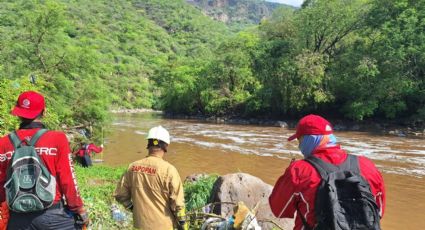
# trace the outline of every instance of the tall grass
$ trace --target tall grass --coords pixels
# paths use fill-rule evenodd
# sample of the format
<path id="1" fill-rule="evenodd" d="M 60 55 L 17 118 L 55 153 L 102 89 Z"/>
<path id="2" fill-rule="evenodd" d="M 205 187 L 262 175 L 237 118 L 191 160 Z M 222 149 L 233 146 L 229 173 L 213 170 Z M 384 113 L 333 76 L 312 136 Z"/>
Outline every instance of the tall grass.
<path id="1" fill-rule="evenodd" d="M 116 203 L 113 197 L 114 190 L 119 179 L 126 169 L 125 167 L 111 167 L 94 165 L 96 166 L 85 168 L 78 166 L 75 167 L 76 171 L 79 188 L 82 197 L 84 201 L 85 207 L 88 211 L 91 222 L 89 228 L 99 230 L 106 229 L 132 229 L 132 217 L 131 213 L 125 211 L 123 207 L 119 206 L 122 211 L 126 212 L 128 219 L 126 222 L 117 222 L 113 220 L 110 208 L 112 204 Z"/>

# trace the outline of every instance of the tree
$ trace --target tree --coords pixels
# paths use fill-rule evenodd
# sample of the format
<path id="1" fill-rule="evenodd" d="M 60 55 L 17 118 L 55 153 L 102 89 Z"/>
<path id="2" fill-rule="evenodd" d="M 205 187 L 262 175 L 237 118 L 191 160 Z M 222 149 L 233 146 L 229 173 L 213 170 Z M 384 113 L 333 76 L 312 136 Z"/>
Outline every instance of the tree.
<path id="1" fill-rule="evenodd" d="M 333 57 L 338 51 L 344 38 L 355 31 L 361 29 L 364 25 L 364 19 L 369 7 L 366 0 L 311 0 L 305 2 L 302 8 L 298 13 L 296 21 L 297 27 L 299 30 L 299 41 L 302 46 L 314 52 L 318 52 Z"/>

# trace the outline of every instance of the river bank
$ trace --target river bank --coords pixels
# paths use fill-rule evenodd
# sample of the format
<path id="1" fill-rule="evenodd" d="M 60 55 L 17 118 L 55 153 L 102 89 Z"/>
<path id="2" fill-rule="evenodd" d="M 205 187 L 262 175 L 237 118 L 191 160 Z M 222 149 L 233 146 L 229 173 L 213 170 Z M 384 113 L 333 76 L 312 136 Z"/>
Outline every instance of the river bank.
<path id="1" fill-rule="evenodd" d="M 352 131 L 367 132 L 384 135 L 389 135 L 401 137 L 410 137 L 425 138 L 425 122 L 414 122 L 403 120 L 372 120 L 372 119 L 361 121 L 356 121 L 344 119 L 337 119 L 327 118 L 333 125 L 335 131 Z M 292 129 L 296 127 L 298 120 L 290 119 L 280 119 L 246 118 L 237 117 L 215 116 L 191 115 L 164 113 L 163 111 L 143 108 L 131 109 L 120 108 L 109 111 L 114 114 L 125 113 L 129 114 L 144 113 L 151 113 L 162 114 L 164 118 L 171 119 L 175 119 L 194 120 L 211 123 L 220 124 L 243 125 L 256 125 L 287 128 Z"/>
<path id="2" fill-rule="evenodd" d="M 291 229 L 293 225 L 292 220 L 280 220 L 273 217 L 269 209 L 268 202 L 268 194 L 271 192 L 272 186 L 253 176 L 245 173 L 235 173 L 223 176 L 200 174 L 195 174 L 188 176 L 184 182 L 185 201 L 187 210 L 187 215 L 189 223 L 189 229 L 199 229 L 203 223 L 208 217 L 208 214 L 214 213 L 226 220 L 232 214 L 233 206 L 240 201 L 244 202 L 248 208 L 253 208 L 259 203 L 261 204 L 256 217 L 264 229 L 276 229 L 276 225 L 281 229 Z M 89 213 L 91 221 L 90 229 L 132 229 L 132 213 L 127 210 L 116 202 L 112 196 L 116 185 L 119 179 L 126 169 L 123 167 L 114 167 L 99 165 L 94 165 L 93 167 L 87 168 L 76 166 L 76 170 L 77 178 L 80 190 L 85 206 Z M 119 210 L 122 214 L 123 218 L 118 221 L 113 219 L 112 210 Z M 218 203 L 223 203 L 223 207 L 218 210 L 217 206 Z M 228 197 L 221 194 L 234 194 Z M 215 203 L 215 207 L 207 204 Z M 271 220 L 276 224 L 269 224 Z"/>

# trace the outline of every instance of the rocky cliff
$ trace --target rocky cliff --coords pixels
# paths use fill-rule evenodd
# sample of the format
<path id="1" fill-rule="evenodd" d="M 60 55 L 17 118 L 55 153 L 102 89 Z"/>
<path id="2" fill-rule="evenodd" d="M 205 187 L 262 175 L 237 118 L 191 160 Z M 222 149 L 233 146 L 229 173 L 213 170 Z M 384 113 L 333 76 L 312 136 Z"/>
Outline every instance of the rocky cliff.
<path id="1" fill-rule="evenodd" d="M 289 6 L 277 3 L 267 2 L 263 0 L 185 0 L 189 3 L 201 10 L 204 14 L 209 16 L 214 19 L 225 23 L 237 30 L 249 25 L 258 24 L 262 19 L 271 15 L 274 9 L 278 7 L 291 7 Z"/>

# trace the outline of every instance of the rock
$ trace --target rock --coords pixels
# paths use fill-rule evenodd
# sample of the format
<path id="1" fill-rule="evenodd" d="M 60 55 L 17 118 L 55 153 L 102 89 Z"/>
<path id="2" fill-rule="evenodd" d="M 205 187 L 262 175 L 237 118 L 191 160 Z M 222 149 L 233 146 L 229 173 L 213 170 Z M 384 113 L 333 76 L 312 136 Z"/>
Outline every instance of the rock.
<path id="1" fill-rule="evenodd" d="M 230 119 L 225 123 L 232 124 L 242 125 L 246 125 L 250 124 L 248 120 L 240 119 Z"/>
<path id="2" fill-rule="evenodd" d="M 216 123 L 220 124 L 224 124 L 225 123 L 225 119 L 223 118 L 217 118 L 216 121 Z"/>
<path id="3" fill-rule="evenodd" d="M 359 131 L 360 130 L 360 126 L 356 124 L 357 125 L 353 125 L 351 128 L 352 131 Z"/>
<path id="4" fill-rule="evenodd" d="M 198 180 L 203 178 L 208 177 L 208 174 L 202 173 L 198 174 L 192 174 L 186 177 L 184 182 L 186 183 L 187 182 L 194 182 L 198 181 Z"/>
<path id="5" fill-rule="evenodd" d="M 282 121 L 277 121 L 276 124 L 278 127 L 284 128 L 288 128 L 288 124 L 286 122 Z"/>
<path id="6" fill-rule="evenodd" d="M 273 224 L 265 222 L 261 223 L 261 220 L 273 220 L 285 229 L 293 229 L 293 219 L 283 219 L 275 218 L 268 203 L 268 198 L 272 190 L 272 186 L 264 182 L 260 179 L 251 175 L 243 173 L 238 173 L 234 174 L 228 174 L 218 178 L 213 187 L 211 194 L 210 202 L 230 202 L 237 203 L 242 200 L 251 210 L 258 204 L 257 220 L 259 221 L 264 229 L 271 229 L 275 227 Z M 229 204 L 222 204 L 220 205 L 216 205 L 213 211 L 216 214 L 223 216 L 230 217 L 233 213 L 233 205 Z"/>
<path id="7" fill-rule="evenodd" d="M 207 116 L 206 121 L 213 122 L 217 119 L 213 116 L 214 117 L 208 117 Z"/>
<path id="8" fill-rule="evenodd" d="M 347 130 L 347 126 L 340 124 L 335 124 L 333 127 L 333 129 L 338 131 Z"/>

